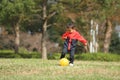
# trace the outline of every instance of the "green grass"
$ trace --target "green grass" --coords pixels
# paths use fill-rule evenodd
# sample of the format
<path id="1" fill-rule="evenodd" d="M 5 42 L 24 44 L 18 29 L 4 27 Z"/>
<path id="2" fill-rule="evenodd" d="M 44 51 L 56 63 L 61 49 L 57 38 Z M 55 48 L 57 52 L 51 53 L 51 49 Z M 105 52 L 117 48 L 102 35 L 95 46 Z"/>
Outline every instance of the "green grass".
<path id="1" fill-rule="evenodd" d="M 0 59 L 0 80 L 120 80 L 120 62 L 109 62 L 91 61 L 75 61 L 75 63 L 73 67 L 68 66 L 66 67 L 62 67 L 58 65 L 59 61 L 60 60 L 50 60 L 32 59 Z"/>

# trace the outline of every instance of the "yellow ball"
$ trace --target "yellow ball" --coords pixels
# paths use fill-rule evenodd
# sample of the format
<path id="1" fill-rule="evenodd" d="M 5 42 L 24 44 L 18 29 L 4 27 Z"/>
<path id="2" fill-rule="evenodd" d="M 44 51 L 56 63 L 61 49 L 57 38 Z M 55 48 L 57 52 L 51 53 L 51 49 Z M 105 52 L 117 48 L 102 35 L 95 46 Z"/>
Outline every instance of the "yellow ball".
<path id="1" fill-rule="evenodd" d="M 60 59 L 60 63 L 59 61 L 60 66 L 68 66 L 69 64 L 69 60 L 65 58 Z"/>

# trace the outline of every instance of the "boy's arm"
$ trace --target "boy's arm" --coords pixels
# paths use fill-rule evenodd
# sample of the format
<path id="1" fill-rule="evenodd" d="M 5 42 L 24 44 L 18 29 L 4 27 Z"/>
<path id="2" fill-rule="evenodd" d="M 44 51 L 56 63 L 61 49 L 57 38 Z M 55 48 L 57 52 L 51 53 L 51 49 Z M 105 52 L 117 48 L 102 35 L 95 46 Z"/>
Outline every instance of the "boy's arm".
<path id="1" fill-rule="evenodd" d="M 67 39 L 68 33 L 69 32 L 65 32 L 62 36 L 62 39 Z"/>
<path id="2" fill-rule="evenodd" d="M 82 36 L 78 33 L 77 33 L 76 37 L 77 35 L 77 40 L 81 42 L 86 46 L 87 46 L 87 40 Z"/>

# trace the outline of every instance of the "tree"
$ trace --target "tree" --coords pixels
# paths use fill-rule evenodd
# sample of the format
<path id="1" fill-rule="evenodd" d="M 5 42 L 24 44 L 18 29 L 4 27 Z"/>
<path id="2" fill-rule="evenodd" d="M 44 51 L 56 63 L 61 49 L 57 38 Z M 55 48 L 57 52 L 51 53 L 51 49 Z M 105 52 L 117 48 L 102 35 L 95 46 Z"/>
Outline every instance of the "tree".
<path id="1" fill-rule="evenodd" d="M 15 53 L 18 53 L 19 49 L 20 39 L 20 23 L 23 21 L 28 18 L 29 14 L 31 14 L 32 11 L 34 7 L 34 1 L 32 0 L 2 0 L 0 4 L 0 20 L 1 24 L 8 26 L 12 26 L 12 27 L 14 31 L 15 37 L 15 48 L 14 46 Z"/>
<path id="2" fill-rule="evenodd" d="M 100 10 L 100 16 L 103 16 L 101 18 L 103 19 L 105 24 L 103 29 L 105 30 L 103 30 L 105 35 L 104 36 L 104 40 L 103 49 L 104 47 L 103 51 L 104 49 L 104 53 L 108 53 L 109 52 L 109 48 L 112 34 L 114 27 L 113 28 L 114 24 L 114 20 L 113 16 L 116 15 L 117 10 L 120 8 L 119 4 L 120 6 L 120 1 L 118 0 L 97 0 L 98 4 L 101 6 L 99 10 Z"/>
<path id="3" fill-rule="evenodd" d="M 39 18 L 39 22 L 41 23 L 41 28 L 40 26 L 41 32 L 41 36 L 42 34 L 41 41 L 41 47 L 42 59 L 47 59 L 47 50 L 46 45 L 47 47 L 46 43 L 46 39 L 47 29 L 55 24 L 54 20 L 50 19 L 54 17 L 56 17 L 54 16 L 58 13 L 60 13 L 60 12 L 62 8 L 61 9 L 61 4 L 58 3 L 57 0 L 35 0 L 37 6 L 36 7 L 36 13 L 37 11 L 36 15 L 39 16 L 36 18 Z"/>

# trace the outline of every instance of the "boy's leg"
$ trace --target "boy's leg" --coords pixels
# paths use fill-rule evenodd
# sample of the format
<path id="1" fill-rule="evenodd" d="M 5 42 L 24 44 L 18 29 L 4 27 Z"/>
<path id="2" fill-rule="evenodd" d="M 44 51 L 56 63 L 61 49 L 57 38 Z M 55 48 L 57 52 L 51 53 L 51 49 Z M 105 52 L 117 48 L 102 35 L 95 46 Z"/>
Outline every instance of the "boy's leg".
<path id="1" fill-rule="evenodd" d="M 74 60 L 75 48 L 72 48 L 70 51 L 70 63 L 72 63 L 73 65 Z"/>
<path id="2" fill-rule="evenodd" d="M 64 47 L 62 52 L 61 55 L 60 59 L 65 57 L 65 53 L 66 54 L 68 50 L 67 51 L 67 47 Z"/>

